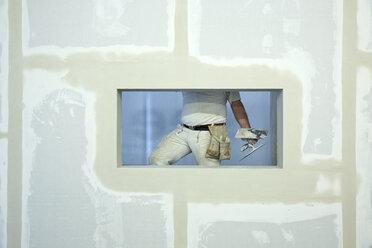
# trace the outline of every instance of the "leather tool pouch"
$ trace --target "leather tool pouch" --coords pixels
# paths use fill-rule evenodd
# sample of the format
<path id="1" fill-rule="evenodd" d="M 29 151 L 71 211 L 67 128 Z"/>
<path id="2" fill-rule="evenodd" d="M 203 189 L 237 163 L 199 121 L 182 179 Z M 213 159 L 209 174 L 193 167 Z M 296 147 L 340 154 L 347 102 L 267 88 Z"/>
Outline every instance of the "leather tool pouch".
<path id="1" fill-rule="evenodd" d="M 209 146 L 206 155 L 206 157 L 216 158 L 220 160 L 229 160 L 230 158 L 230 153 L 231 149 L 230 144 L 230 139 L 228 136 L 226 125 L 220 125 L 216 126 L 209 126 L 209 130 L 211 135 L 211 138 Z"/>

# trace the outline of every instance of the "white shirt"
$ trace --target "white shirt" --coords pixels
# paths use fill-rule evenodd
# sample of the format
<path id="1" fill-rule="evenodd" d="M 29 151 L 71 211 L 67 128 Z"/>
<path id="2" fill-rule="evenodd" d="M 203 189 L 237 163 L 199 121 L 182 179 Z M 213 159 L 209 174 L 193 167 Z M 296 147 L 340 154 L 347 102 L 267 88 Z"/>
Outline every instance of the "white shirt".
<path id="1" fill-rule="evenodd" d="M 182 122 L 187 125 L 192 126 L 205 125 L 221 123 L 226 123 L 227 115 L 227 111 L 226 104 L 228 100 L 230 104 L 234 101 L 240 100 L 240 95 L 238 91 L 231 91 L 227 92 L 221 91 L 197 91 L 191 92 L 186 90 L 183 94 L 183 103 Z"/>

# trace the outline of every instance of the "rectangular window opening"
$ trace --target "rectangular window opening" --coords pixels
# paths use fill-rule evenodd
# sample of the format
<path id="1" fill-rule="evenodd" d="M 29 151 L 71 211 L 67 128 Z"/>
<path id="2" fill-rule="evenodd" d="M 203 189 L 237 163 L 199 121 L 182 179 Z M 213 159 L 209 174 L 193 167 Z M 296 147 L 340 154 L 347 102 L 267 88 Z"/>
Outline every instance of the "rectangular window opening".
<path id="1" fill-rule="evenodd" d="M 230 159 L 221 161 L 221 167 L 242 166 L 261 166 L 282 167 L 282 137 L 283 89 L 227 90 L 161 90 L 128 90 L 118 89 L 118 166 L 146 166 L 150 165 L 149 157 L 167 135 L 173 131 L 178 132 L 187 128 L 182 126 L 183 96 L 185 92 L 191 93 L 196 91 L 220 94 L 223 92 L 238 91 L 252 128 L 268 130 L 267 138 L 259 139 L 254 147 L 263 146 L 244 159 L 241 158 L 253 150 L 249 148 L 242 152 L 241 147 L 248 142 L 234 137 L 240 127 L 234 116 L 230 103 L 226 102 L 227 116 L 226 126 L 231 143 Z M 193 152 L 171 164 L 175 167 L 183 165 L 191 167 L 198 165 Z M 205 139 L 207 131 L 197 131 L 196 140 L 190 142 L 198 143 L 200 139 Z M 181 131 L 181 139 L 186 140 L 186 134 Z"/>

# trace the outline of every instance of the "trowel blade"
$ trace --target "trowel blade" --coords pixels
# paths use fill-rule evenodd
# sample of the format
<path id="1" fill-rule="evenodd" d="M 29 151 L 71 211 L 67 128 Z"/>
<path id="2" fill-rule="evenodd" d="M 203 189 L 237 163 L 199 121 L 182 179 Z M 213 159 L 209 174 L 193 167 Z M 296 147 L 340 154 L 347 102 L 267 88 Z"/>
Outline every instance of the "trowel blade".
<path id="1" fill-rule="evenodd" d="M 240 159 L 240 161 L 244 159 L 250 155 L 254 152 L 256 151 L 265 145 L 266 144 L 261 144 L 260 146 L 253 148 L 250 152 Z"/>

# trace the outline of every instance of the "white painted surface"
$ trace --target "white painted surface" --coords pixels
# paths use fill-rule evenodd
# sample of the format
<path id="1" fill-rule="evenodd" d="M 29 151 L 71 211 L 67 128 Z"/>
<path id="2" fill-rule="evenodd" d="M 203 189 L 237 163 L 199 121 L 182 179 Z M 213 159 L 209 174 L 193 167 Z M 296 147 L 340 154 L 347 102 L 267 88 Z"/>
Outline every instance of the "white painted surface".
<path id="1" fill-rule="evenodd" d="M 7 178 L 8 166 L 8 140 L 6 139 L 0 139 L 0 194 L 0 248 L 6 248 L 7 246 L 7 195 L 8 197 L 7 190 L 7 186 L 8 182 Z"/>
<path id="2" fill-rule="evenodd" d="M 70 0 L 61 2 L 56 0 L 35 0 L 31 1 L 23 0 L 23 49 L 25 54 L 40 53 L 49 53 L 64 56 L 76 52 L 88 52 L 92 51 L 109 52 L 116 54 L 125 52 L 132 53 L 138 53 L 158 51 L 172 51 L 174 46 L 174 0 L 156 0 L 152 1 L 138 0 L 134 1 L 128 0 L 115 0 L 111 1 L 95 0 Z"/>
<path id="3" fill-rule="evenodd" d="M 8 0 L 1 0 L 0 3 L 0 132 L 7 132 L 8 128 Z"/>
<path id="4" fill-rule="evenodd" d="M 327 177 L 323 175 L 320 175 L 317 182 L 316 187 L 317 193 L 320 194 L 326 194 L 341 195 L 341 179 L 339 178 L 332 179 Z"/>
<path id="5" fill-rule="evenodd" d="M 114 192 L 102 186 L 92 169 L 96 153 L 96 120 L 94 110 L 95 95 L 85 90 L 71 87 L 63 79 L 68 71 L 48 72 L 42 70 L 25 71 L 24 81 L 23 156 L 23 188 L 22 247 L 173 247 L 173 196 L 168 194 Z M 195 44 L 190 44 L 191 51 L 204 52 L 212 51 L 209 55 L 191 54 L 206 63 L 226 65 L 265 65 L 285 72 L 289 70 L 297 75 L 302 83 L 304 91 L 304 106 L 303 159 L 307 161 L 316 158 L 341 158 L 341 86 L 338 82 L 341 40 L 340 23 L 342 19 L 340 1 L 288 1 L 279 2 L 288 13 L 278 14 L 278 2 L 266 1 L 248 25 L 268 28 L 254 44 L 244 47 L 244 42 L 232 50 L 218 49 L 209 45 L 218 41 L 226 42 L 230 35 L 221 35 L 198 44 L 211 28 L 200 31 Z M 247 247 L 302 247 L 342 247 L 342 216 L 341 205 L 316 203 L 307 205 L 301 202 L 290 205 L 278 204 L 189 204 L 188 247 Z M 111 1 L 107 3 L 98 0 L 94 2 L 66 1 L 56 6 L 67 5 L 98 6 L 91 11 L 98 17 L 90 32 L 102 37 L 102 44 L 90 44 L 91 39 L 86 37 L 74 40 L 69 27 L 57 28 L 57 21 L 52 19 L 46 26 L 28 21 L 43 12 L 34 9 L 41 5 L 49 14 L 48 6 L 56 1 L 24 1 L 23 8 L 25 55 L 33 53 L 55 53 L 64 57 L 75 52 L 85 52 L 88 58 L 96 52 L 113 52 L 118 55 L 124 51 L 139 52 L 168 49 L 172 46 L 171 42 L 157 48 L 152 41 L 150 46 L 126 45 L 110 45 L 114 40 L 130 34 L 131 26 L 121 22 L 119 16 L 123 14 L 129 2 Z M 324 201 L 334 200 L 339 190 L 338 178 L 323 176 L 309 180 L 316 167 L 303 174 L 307 184 L 295 189 L 301 192 L 319 193 Z M 357 234 L 359 239 L 369 244 L 370 222 L 365 216 L 370 216 L 370 204 L 361 190 L 357 205 L 358 223 L 365 232 Z M 199 195 L 195 187 L 183 181 L 189 174 L 181 178 L 177 197 L 186 195 L 191 198 Z M 196 7 L 190 14 L 191 23 L 202 23 L 203 8 Z M 75 11 L 62 16 L 61 20 L 78 20 L 76 27 L 72 27 L 73 31 L 89 25 L 78 23 L 85 17 L 73 18 Z M 190 6 L 206 4 L 209 8 L 216 4 L 225 4 L 220 1 L 190 1 Z M 180 220 L 177 227 L 183 231 L 186 227 L 183 212 L 176 212 Z M 326 131 L 309 120 L 326 120 Z M 346 208 L 345 226 L 354 224 Z M 244 3 L 246 7 L 261 5 L 256 1 L 249 0 Z M 325 36 L 326 45 L 318 41 L 317 32 Z M 105 11 L 112 12 L 112 22 L 105 18 Z M 304 5 L 312 4 L 315 9 L 323 7 L 319 13 Z M 54 31 L 49 44 L 44 35 Z M 93 82 L 82 82 L 94 89 L 98 85 Z M 344 196 L 340 193 L 343 201 L 349 202 L 353 196 Z M 362 188 L 371 193 L 363 178 Z M 289 191 L 282 201 L 288 201 L 292 196 Z M 229 183 L 233 178 L 228 170 L 226 179 Z M 200 196 L 205 194 L 209 188 L 201 188 Z M 27 4 L 33 5 L 34 10 L 29 13 Z M 217 14 L 209 20 L 221 21 Z M 227 24 L 227 29 L 244 23 L 239 21 L 238 25 Z M 254 36 L 248 34 L 242 36 L 243 40 Z M 252 187 L 252 194 L 262 189 Z M 166 175 L 172 175 L 171 170 L 165 169 Z M 300 15 L 293 14 L 299 9 L 303 11 Z M 278 184 L 279 192 L 286 187 Z M 165 188 L 168 182 L 162 182 L 161 188 Z M 137 186 L 122 183 L 132 189 Z M 283 18 L 276 23 L 274 16 Z M 335 41 L 330 42 L 330 36 L 336 37 Z M 258 175 L 257 180 L 267 177 Z M 277 43 L 278 35 L 283 39 Z M 66 67 L 75 66 L 67 62 Z M 341 167 L 335 171 L 346 171 Z M 208 174 L 213 177 L 219 172 Z M 275 31 L 278 24 L 283 26 Z M 33 57 L 25 57 L 33 62 Z M 346 232 L 344 240 L 349 239 Z M 60 42 L 58 35 L 63 36 Z M 361 164 L 365 170 L 367 165 Z M 235 16 L 230 14 L 227 19 Z M 352 226 L 349 230 L 356 231 Z M 222 196 L 219 201 L 225 200 Z"/>
<path id="6" fill-rule="evenodd" d="M 255 238 L 259 245 L 263 246 L 264 245 L 269 245 L 270 243 L 270 238 L 266 232 L 258 230 L 256 230 L 251 232 L 252 236 Z"/>
<path id="7" fill-rule="evenodd" d="M 85 90 L 69 87 L 63 79 L 67 72 L 49 72 L 41 70 L 30 70 L 25 73 L 23 99 L 25 106 L 23 114 L 23 183 L 22 247 L 79 247 L 96 248 L 127 247 L 173 247 L 174 240 L 173 227 L 173 196 L 168 194 L 159 194 L 119 192 L 114 192 L 104 187 L 97 178 L 92 168 L 95 158 L 95 150 L 96 142 L 94 105 L 95 95 Z"/>
<path id="8" fill-rule="evenodd" d="M 358 69 L 357 88 L 356 124 L 356 166 L 358 175 L 360 179 L 357 196 L 356 209 L 356 223 L 357 247 L 372 247 L 372 169 L 371 165 L 372 157 L 372 143 L 368 141 L 371 134 L 370 126 L 372 122 L 372 72 L 367 68 L 363 67 Z"/>
<path id="9" fill-rule="evenodd" d="M 341 153 L 342 135 L 341 131 L 342 109 L 341 65 L 342 29 L 342 1 L 334 0 L 330 1 L 316 0 L 311 2 L 303 0 L 261 1 L 246 1 L 242 0 L 226 1 L 216 1 L 209 0 L 203 1 L 189 0 L 189 53 L 205 63 L 230 66 L 247 65 L 265 65 L 274 69 L 289 71 L 297 75 L 303 86 L 303 125 L 302 140 L 303 162 L 310 162 L 314 159 L 341 159 Z M 324 120 L 319 123 L 319 119 Z"/>
<path id="10" fill-rule="evenodd" d="M 359 49 L 368 52 L 372 52 L 372 0 L 359 0 L 357 1 L 358 5 L 357 21 L 358 23 L 358 45 Z"/>
<path id="11" fill-rule="evenodd" d="M 8 0 L 0 0 L 0 132 L 6 133 L 8 130 L 8 37 L 9 33 L 8 28 Z M 0 248 L 7 248 L 7 212 L 8 182 L 7 178 L 8 174 L 8 139 L 0 139 Z"/>
<path id="12" fill-rule="evenodd" d="M 322 247 L 342 247 L 342 211 L 341 204 L 337 203 L 331 204 L 323 204 L 317 203 L 285 205 L 281 203 L 273 204 L 224 204 L 216 205 L 210 204 L 190 203 L 188 206 L 188 248 L 194 248 L 201 247 L 205 248 L 232 247 Z"/>

